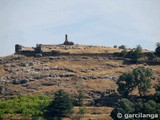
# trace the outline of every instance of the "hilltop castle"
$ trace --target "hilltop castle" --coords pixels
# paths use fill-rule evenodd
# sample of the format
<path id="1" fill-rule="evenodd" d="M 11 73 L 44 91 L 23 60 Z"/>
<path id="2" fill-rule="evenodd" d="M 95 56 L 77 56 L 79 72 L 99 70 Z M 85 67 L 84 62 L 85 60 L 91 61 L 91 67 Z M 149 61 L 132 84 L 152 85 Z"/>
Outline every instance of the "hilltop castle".
<path id="1" fill-rule="evenodd" d="M 50 45 L 39 44 L 35 45 L 37 46 L 35 47 L 30 48 L 32 47 L 25 47 L 21 45 L 17 44 L 15 46 L 15 54 L 20 54 L 28 56 L 49 56 L 61 54 L 59 53 L 61 52 L 56 50 L 56 45 L 48 44 Z M 74 43 L 69 41 L 68 42 L 68 37 L 66 33 L 65 38 L 65 40 L 63 44 L 59 44 L 62 46 L 74 45 Z"/>

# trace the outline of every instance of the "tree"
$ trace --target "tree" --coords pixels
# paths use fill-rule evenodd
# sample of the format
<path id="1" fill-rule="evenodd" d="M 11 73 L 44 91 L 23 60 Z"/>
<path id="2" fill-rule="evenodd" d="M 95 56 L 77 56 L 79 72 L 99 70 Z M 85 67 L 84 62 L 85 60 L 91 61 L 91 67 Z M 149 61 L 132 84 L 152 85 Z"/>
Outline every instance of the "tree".
<path id="1" fill-rule="evenodd" d="M 52 103 L 47 107 L 47 112 L 45 114 L 45 118 L 46 116 L 47 120 L 53 120 L 53 118 L 58 118 L 56 119 L 61 120 L 63 116 L 67 115 L 67 114 L 71 113 L 72 107 L 73 109 L 72 101 L 68 94 L 63 90 L 59 90 L 55 92 L 54 95 L 54 99 Z"/>
<path id="2" fill-rule="evenodd" d="M 135 49 L 130 51 L 127 55 L 127 57 L 131 58 L 136 61 L 134 62 L 138 62 L 137 61 L 141 56 L 142 58 L 142 48 L 139 44 Z"/>
<path id="3" fill-rule="evenodd" d="M 117 45 L 114 45 L 113 48 L 117 48 Z"/>
<path id="4" fill-rule="evenodd" d="M 149 102 L 144 103 L 144 113 L 151 113 L 149 114 L 153 113 L 151 114 L 157 113 L 157 106 L 158 104 L 154 101 L 152 100 L 147 101 Z"/>
<path id="5" fill-rule="evenodd" d="M 156 102 L 160 103 L 160 85 L 159 85 L 157 86 L 156 87 L 156 92 L 154 96 Z"/>
<path id="6" fill-rule="evenodd" d="M 127 99 L 123 98 L 121 99 L 120 99 L 116 105 L 115 109 L 111 112 L 111 117 L 115 120 L 119 119 L 123 119 L 122 116 L 123 118 L 124 114 L 127 114 L 135 112 L 134 111 L 134 104 Z"/>
<path id="7" fill-rule="evenodd" d="M 137 46 L 134 52 L 133 51 L 134 59 L 137 61 L 141 56 L 142 58 L 142 47 L 139 45 L 137 45 Z"/>
<path id="8" fill-rule="evenodd" d="M 85 97 L 82 90 L 81 90 L 79 91 L 78 92 L 78 99 L 77 103 L 78 101 L 78 106 L 83 106 L 84 104 L 84 99 Z"/>
<path id="9" fill-rule="evenodd" d="M 84 105 L 84 99 L 85 97 L 82 90 L 78 91 L 79 94 L 78 95 L 78 99 L 79 111 L 78 113 L 79 115 L 78 114 L 79 118 L 80 119 L 83 117 L 87 110 L 85 106 Z"/>
<path id="10" fill-rule="evenodd" d="M 160 43 L 159 42 L 157 43 L 156 44 L 155 54 L 159 57 L 160 57 Z"/>
<path id="11" fill-rule="evenodd" d="M 154 113 L 159 114 L 160 113 L 159 106 L 160 108 L 160 104 L 153 100 L 145 101 L 147 100 L 139 99 L 135 104 L 134 108 L 135 108 L 134 114 L 135 113 L 143 113 L 156 114 Z"/>
<path id="12" fill-rule="evenodd" d="M 151 82 L 150 78 L 152 75 L 152 70 L 148 68 L 140 67 L 139 67 L 135 69 L 134 68 L 133 73 L 135 77 L 135 82 L 137 83 L 135 83 L 138 87 L 140 97 L 141 96 L 145 95 L 145 94 L 147 91 L 151 86 Z"/>
<path id="13" fill-rule="evenodd" d="M 120 76 L 117 82 L 118 86 L 118 89 L 117 89 L 119 93 L 123 95 L 124 97 L 128 97 L 129 93 L 135 88 L 136 85 L 135 82 L 136 84 L 135 79 L 135 75 L 134 77 L 133 73 L 124 73 L 121 75 Z"/>
<path id="14" fill-rule="evenodd" d="M 126 46 L 124 45 L 122 45 L 117 48 L 121 49 L 126 49 Z"/>
<path id="15" fill-rule="evenodd" d="M 116 107 L 112 110 L 111 115 L 111 116 L 114 120 L 121 119 L 129 119 L 128 117 L 130 116 L 126 116 L 123 114 L 136 114 L 140 113 L 149 114 L 153 114 L 156 116 L 151 116 L 151 119 L 153 119 L 157 117 L 158 119 L 158 114 L 160 114 L 160 104 L 155 102 L 156 101 L 152 100 L 147 101 L 142 99 L 138 99 L 136 102 L 132 102 L 127 99 L 124 98 L 120 99 L 116 105 Z M 155 115 L 156 113 L 157 115 L 157 116 Z M 132 119 L 134 119 L 133 117 Z"/>
<path id="16" fill-rule="evenodd" d="M 136 68 L 131 72 L 129 73 L 124 73 L 121 75 L 120 76 L 117 82 L 118 88 L 119 89 L 117 89 L 119 93 L 123 95 L 124 97 L 128 97 L 129 93 L 131 93 L 133 90 L 134 89 L 138 87 L 139 94 L 140 96 L 145 95 L 145 94 L 150 87 L 151 86 L 151 82 L 149 78 L 152 76 L 152 70 L 148 68 L 140 67 Z"/>

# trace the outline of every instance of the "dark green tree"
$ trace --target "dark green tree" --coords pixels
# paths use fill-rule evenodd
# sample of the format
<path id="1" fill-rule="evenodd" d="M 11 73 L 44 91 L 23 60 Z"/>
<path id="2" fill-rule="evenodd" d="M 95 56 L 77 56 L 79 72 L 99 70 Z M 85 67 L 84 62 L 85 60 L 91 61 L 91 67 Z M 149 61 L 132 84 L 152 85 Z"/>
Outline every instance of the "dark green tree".
<path id="1" fill-rule="evenodd" d="M 126 49 L 126 46 L 124 45 L 122 45 L 117 48 L 121 49 Z"/>
<path id="2" fill-rule="evenodd" d="M 136 114 L 140 113 L 149 114 L 156 114 L 160 115 L 160 103 L 155 102 L 157 101 L 151 100 L 148 101 L 144 99 L 138 99 L 137 101 L 133 102 L 132 102 L 127 99 L 123 98 L 121 99 L 120 99 L 116 105 L 116 106 L 111 113 L 111 117 L 115 120 L 118 120 L 118 118 L 123 119 L 130 119 L 128 118 L 124 118 L 124 114 Z M 123 117 L 121 118 L 119 117 Z M 152 119 L 154 119 L 153 117 Z"/>
<path id="3" fill-rule="evenodd" d="M 121 119 L 119 118 L 123 119 L 124 118 L 120 118 L 124 116 L 124 114 L 127 114 L 135 112 L 134 111 L 134 104 L 127 99 L 123 98 L 121 99 L 120 99 L 116 105 L 115 109 L 111 112 L 111 116 L 114 120 Z"/>
<path id="4" fill-rule="evenodd" d="M 139 99 L 135 104 L 135 108 L 134 106 L 135 110 L 134 113 L 143 113 L 156 114 L 154 113 L 159 114 L 160 114 L 160 109 L 159 111 L 160 104 L 153 100 L 145 101 L 147 100 Z"/>
<path id="5" fill-rule="evenodd" d="M 117 45 L 114 45 L 113 48 L 117 48 Z"/>
<path id="6" fill-rule="evenodd" d="M 133 59 L 136 63 L 141 56 L 142 58 L 142 48 L 139 44 L 135 49 L 131 50 L 127 55 L 127 57 L 131 58 L 132 59 Z"/>
<path id="7" fill-rule="evenodd" d="M 159 41 L 156 45 L 155 53 L 159 58 L 160 56 L 160 45 Z"/>
<path id="8" fill-rule="evenodd" d="M 124 73 L 121 75 L 120 76 L 117 82 L 118 88 L 119 89 L 117 89 L 119 93 L 123 95 L 124 97 L 128 97 L 129 93 L 131 93 L 133 89 L 137 88 L 138 87 L 140 97 L 141 96 L 145 95 L 145 94 L 150 87 L 151 86 L 151 82 L 149 78 L 152 76 L 152 70 L 148 68 L 140 67 L 137 68 L 135 68 L 132 72 L 128 73 Z"/>
<path id="9" fill-rule="evenodd" d="M 119 89 L 117 89 L 119 93 L 125 97 L 128 97 L 129 93 L 132 92 L 133 88 L 134 89 L 136 85 L 135 82 L 136 84 L 135 79 L 135 77 L 133 73 L 124 73 L 121 75 L 120 76 L 117 82 L 118 88 Z"/>
<path id="10" fill-rule="evenodd" d="M 49 120 L 57 119 L 58 120 L 62 120 L 62 117 L 70 113 L 71 113 L 72 107 L 73 109 L 72 101 L 68 94 L 63 90 L 59 90 L 55 92 L 54 95 L 54 99 L 52 103 L 47 107 L 47 112 L 45 114 L 46 119 Z"/>
<path id="11" fill-rule="evenodd" d="M 81 90 L 79 91 L 78 92 L 78 99 L 77 103 L 78 101 L 78 106 L 83 106 L 84 104 L 84 99 L 85 97 L 82 90 Z"/>
<path id="12" fill-rule="evenodd" d="M 156 87 L 156 92 L 154 96 L 156 102 L 160 103 L 160 85 L 159 85 L 157 86 Z"/>
<path id="13" fill-rule="evenodd" d="M 149 114 L 153 113 L 151 114 L 157 113 L 157 106 L 158 104 L 154 101 L 152 100 L 147 101 L 149 102 L 144 103 L 144 113 L 151 113 Z"/>
<path id="14" fill-rule="evenodd" d="M 87 110 L 84 104 L 84 99 L 85 97 L 82 90 L 79 90 L 78 93 L 79 93 L 78 96 L 78 100 L 79 110 L 78 114 L 79 118 L 78 119 L 80 120 L 82 117 L 83 119 L 83 117 Z"/>
<path id="15" fill-rule="evenodd" d="M 145 95 L 145 94 L 147 91 L 151 86 L 151 82 L 150 78 L 152 75 L 152 70 L 148 68 L 140 67 L 139 67 L 135 69 L 134 68 L 133 73 L 135 77 L 135 85 L 138 86 L 139 94 L 141 96 Z"/>

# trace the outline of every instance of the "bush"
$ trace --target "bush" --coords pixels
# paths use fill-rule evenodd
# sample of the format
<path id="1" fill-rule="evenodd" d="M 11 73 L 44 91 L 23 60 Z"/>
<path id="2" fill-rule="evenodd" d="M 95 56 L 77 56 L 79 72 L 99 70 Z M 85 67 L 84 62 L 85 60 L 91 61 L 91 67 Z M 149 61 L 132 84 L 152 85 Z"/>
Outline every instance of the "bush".
<path id="1" fill-rule="evenodd" d="M 6 114 L 10 114 L 15 115 L 19 114 L 24 115 L 29 115 L 33 116 L 35 115 L 42 116 L 45 110 L 44 108 L 50 103 L 50 101 L 48 97 L 43 95 L 26 96 L 22 95 L 17 95 L 19 96 L 15 96 L 11 99 L 7 100 L 3 101 L 5 100 L 0 100 L 0 115 L 2 116 Z"/>

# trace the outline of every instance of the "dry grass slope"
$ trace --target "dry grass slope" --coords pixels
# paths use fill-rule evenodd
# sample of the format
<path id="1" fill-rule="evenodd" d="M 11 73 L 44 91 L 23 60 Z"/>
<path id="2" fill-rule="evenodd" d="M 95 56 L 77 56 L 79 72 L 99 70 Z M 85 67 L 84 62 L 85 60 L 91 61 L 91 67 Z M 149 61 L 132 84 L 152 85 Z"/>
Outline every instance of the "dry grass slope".
<path id="1" fill-rule="evenodd" d="M 120 49 L 107 47 L 91 46 L 76 45 L 74 46 L 67 46 L 63 48 L 58 46 L 53 49 L 67 53 L 71 53 L 68 55 L 52 56 L 36 58 L 38 57 L 28 57 L 21 55 L 13 55 L 1 58 L 0 61 L 0 85 L 2 89 L 0 90 L 1 94 L 0 96 L 4 97 L 8 95 L 21 94 L 44 94 L 52 96 L 55 91 L 59 89 L 63 89 L 73 96 L 76 96 L 78 90 L 83 90 L 85 94 L 89 100 L 102 97 L 104 94 L 109 96 L 110 92 L 108 91 L 116 92 L 117 87 L 116 82 L 119 76 L 124 72 L 128 72 L 139 66 L 144 66 L 153 69 L 153 74 L 152 81 L 153 85 L 158 84 L 160 79 L 160 66 L 158 65 L 136 64 L 123 64 L 123 60 L 119 59 L 115 59 L 114 56 L 109 55 L 113 53 L 122 51 Z M 87 107 L 87 112 L 84 116 L 83 120 L 110 120 L 109 115 L 112 109 L 107 107 Z M 148 92 L 148 94 L 152 94 L 155 92 L 153 87 Z M 78 108 L 73 108 L 76 116 Z M 138 94 L 136 89 L 132 94 Z M 94 55 L 95 53 L 102 54 L 106 55 Z M 88 56 L 84 54 L 93 54 Z"/>

